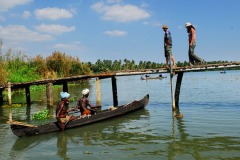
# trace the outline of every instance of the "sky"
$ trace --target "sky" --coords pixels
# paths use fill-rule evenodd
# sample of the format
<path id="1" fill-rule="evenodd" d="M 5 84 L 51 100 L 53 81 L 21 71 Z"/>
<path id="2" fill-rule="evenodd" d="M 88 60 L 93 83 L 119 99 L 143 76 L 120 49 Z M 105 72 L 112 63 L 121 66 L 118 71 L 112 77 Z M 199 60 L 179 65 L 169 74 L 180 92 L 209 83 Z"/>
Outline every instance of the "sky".
<path id="1" fill-rule="evenodd" d="M 136 63 L 140 61 L 148 61 L 160 63 L 165 63 L 163 43 L 164 33 L 162 29 L 162 25 L 168 25 L 173 41 L 173 55 L 176 61 L 188 61 L 188 36 L 184 23 L 189 22 L 196 28 L 197 44 L 195 50 L 198 56 L 202 58 L 206 61 L 240 61 L 240 0 L 0 0 L 0 39 L 2 43 L 1 51 L 4 55 L 9 49 L 16 53 L 20 52 L 25 54 L 30 57 L 34 57 L 38 55 L 45 57 L 49 56 L 55 51 L 59 51 L 73 57 L 77 57 L 83 62 L 90 62 L 94 63 L 98 60 L 134 60 Z"/>

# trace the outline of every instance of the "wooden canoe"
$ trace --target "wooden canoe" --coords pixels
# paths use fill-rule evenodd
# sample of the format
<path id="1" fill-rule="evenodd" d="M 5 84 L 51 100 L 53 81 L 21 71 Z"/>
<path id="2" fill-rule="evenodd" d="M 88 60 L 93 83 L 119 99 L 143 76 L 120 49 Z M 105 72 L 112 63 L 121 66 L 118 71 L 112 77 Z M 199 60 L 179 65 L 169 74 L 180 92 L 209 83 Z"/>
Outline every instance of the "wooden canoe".
<path id="1" fill-rule="evenodd" d="M 136 100 L 132 102 L 125 105 L 118 106 L 111 110 L 109 109 L 98 111 L 97 114 L 89 116 L 82 117 L 78 119 L 71 121 L 66 125 L 65 129 L 68 129 L 78 127 L 100 121 L 120 116 L 136 111 L 145 107 L 148 103 L 149 99 L 149 95 L 144 96 L 141 100 Z M 52 132 L 62 131 L 61 130 L 57 122 L 53 122 L 51 123 L 42 125 L 34 127 L 30 126 L 27 126 L 19 124 L 11 124 L 11 129 L 14 134 L 19 137 L 26 136 L 30 136 L 44 134 Z"/>

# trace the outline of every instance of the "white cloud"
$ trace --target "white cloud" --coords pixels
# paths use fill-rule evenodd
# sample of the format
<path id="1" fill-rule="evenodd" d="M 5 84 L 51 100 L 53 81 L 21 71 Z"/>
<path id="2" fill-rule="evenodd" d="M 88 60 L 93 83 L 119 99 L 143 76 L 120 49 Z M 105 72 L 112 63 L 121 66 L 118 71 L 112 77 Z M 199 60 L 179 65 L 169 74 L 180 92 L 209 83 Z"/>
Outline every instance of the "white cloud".
<path id="1" fill-rule="evenodd" d="M 66 44 L 60 43 L 54 45 L 54 48 L 58 50 L 63 50 L 61 49 L 66 50 L 79 51 L 83 51 L 85 47 L 81 44 L 82 43 L 77 41 L 70 44 Z"/>
<path id="2" fill-rule="evenodd" d="M 150 26 L 157 26 L 157 27 L 162 25 L 160 22 L 156 21 L 150 21 L 152 22 L 148 21 L 146 21 L 142 24 Z"/>
<path id="3" fill-rule="evenodd" d="M 45 19 L 56 20 L 61 19 L 72 18 L 73 16 L 73 14 L 69 11 L 65 9 L 59 8 L 52 8 L 46 7 L 48 8 L 39 9 L 35 10 L 35 14 L 38 19 Z"/>
<path id="4" fill-rule="evenodd" d="M 0 11 L 8 11 L 10 9 L 15 7 L 19 5 L 24 5 L 29 3 L 33 1 L 34 0 L 0 0 Z"/>
<path id="5" fill-rule="evenodd" d="M 117 3 L 121 2 L 121 0 L 107 0 L 107 3 Z"/>
<path id="6" fill-rule="evenodd" d="M 51 25 L 42 24 L 40 25 L 35 27 L 36 30 L 40 32 L 44 32 L 54 34 L 61 34 L 66 32 L 70 32 L 75 30 L 75 27 L 74 26 L 70 27 L 69 27 L 62 25 L 51 24 Z"/>
<path id="7" fill-rule="evenodd" d="M 28 11 L 24 11 L 22 15 L 22 18 L 27 19 L 31 16 L 31 13 Z"/>
<path id="8" fill-rule="evenodd" d="M 49 35 L 45 34 L 41 34 L 37 32 L 35 32 L 29 29 L 22 25 L 9 25 L 5 27 L 0 26 L 0 30 L 1 36 L 3 39 L 15 41 L 48 41 L 53 39 L 53 37 Z"/>
<path id="9" fill-rule="evenodd" d="M 104 32 L 104 34 L 114 37 L 120 37 L 128 35 L 127 34 L 127 32 L 126 31 L 114 30 L 112 31 L 108 31 Z"/>
<path id="10" fill-rule="evenodd" d="M 95 11 L 101 14 L 102 14 L 102 19 L 111 21 L 126 22 L 136 21 L 148 18 L 150 17 L 150 14 L 146 11 L 136 6 L 132 5 L 123 5 L 117 4 L 111 5 L 107 5 L 103 2 L 102 1 L 92 5 L 91 8 Z"/>

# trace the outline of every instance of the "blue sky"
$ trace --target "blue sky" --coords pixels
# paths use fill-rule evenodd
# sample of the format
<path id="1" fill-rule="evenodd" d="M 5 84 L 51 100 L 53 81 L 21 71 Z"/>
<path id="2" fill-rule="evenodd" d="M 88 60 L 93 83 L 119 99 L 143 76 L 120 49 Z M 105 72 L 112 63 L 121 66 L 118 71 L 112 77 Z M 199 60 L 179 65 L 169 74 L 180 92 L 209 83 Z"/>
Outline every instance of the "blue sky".
<path id="1" fill-rule="evenodd" d="M 188 61 L 188 36 L 184 26 L 186 22 L 190 22 L 195 26 L 197 35 L 197 41 L 196 52 L 199 56 L 207 61 L 223 60 L 232 61 L 240 61 L 240 0 L 0 0 L 0 38 L 3 42 L 2 49 L 3 54 L 10 48 L 14 51 L 20 51 L 31 57 L 38 55 L 45 57 L 50 55 L 55 51 L 63 52 L 74 57 L 79 57 L 81 61 L 94 63 L 99 59 L 104 60 L 121 60 L 125 59 L 139 61 L 141 60 L 146 61 L 161 62 L 165 63 L 165 59 L 163 51 L 163 39 L 164 33 L 161 28 L 163 24 L 167 24 L 172 35 L 173 41 L 173 54 L 176 61 Z"/>

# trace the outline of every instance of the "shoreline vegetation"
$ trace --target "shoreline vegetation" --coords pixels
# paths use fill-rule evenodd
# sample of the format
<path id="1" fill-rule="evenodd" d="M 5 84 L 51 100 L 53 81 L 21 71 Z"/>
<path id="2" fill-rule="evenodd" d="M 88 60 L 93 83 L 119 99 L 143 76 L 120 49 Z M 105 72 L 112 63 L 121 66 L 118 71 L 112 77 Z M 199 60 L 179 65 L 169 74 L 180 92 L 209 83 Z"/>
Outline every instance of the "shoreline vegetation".
<path id="1" fill-rule="evenodd" d="M 159 63 L 147 61 L 139 61 L 138 65 L 134 60 L 123 59 L 125 60 L 97 60 L 95 64 L 88 62 L 81 62 L 78 57 L 73 57 L 64 53 L 58 51 L 54 51 L 49 57 L 43 58 L 40 54 L 35 57 L 30 57 L 26 55 L 21 52 L 13 53 L 10 48 L 5 54 L 0 53 L 0 86 L 6 85 L 8 81 L 9 82 L 14 83 L 21 82 L 25 82 L 45 79 L 66 77 L 78 75 L 84 75 L 98 73 L 114 72 L 118 71 L 129 70 L 150 69 L 154 69 L 163 68 L 165 65 L 165 63 Z M 177 65 L 179 67 L 183 67 L 188 65 L 188 61 L 180 62 L 178 60 Z M 210 62 L 206 62 L 206 64 L 211 64 L 228 63 L 228 61 L 214 61 Z"/>

